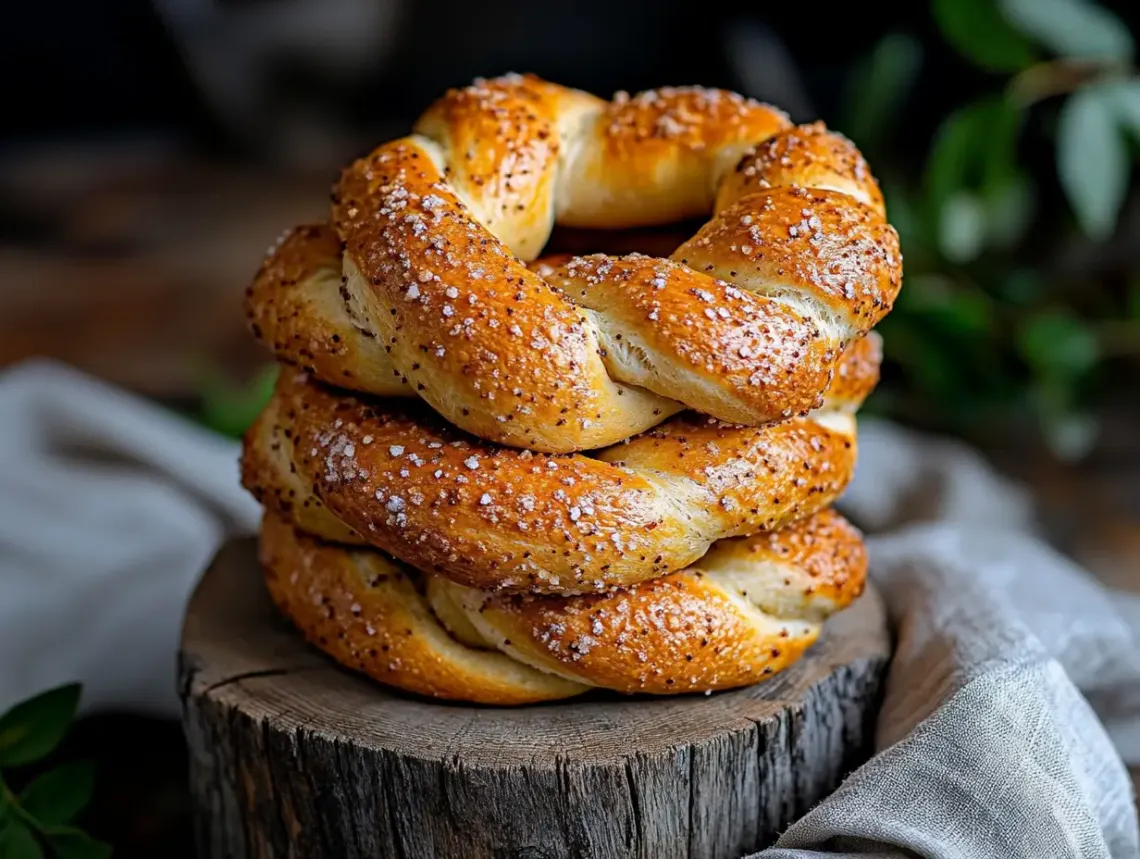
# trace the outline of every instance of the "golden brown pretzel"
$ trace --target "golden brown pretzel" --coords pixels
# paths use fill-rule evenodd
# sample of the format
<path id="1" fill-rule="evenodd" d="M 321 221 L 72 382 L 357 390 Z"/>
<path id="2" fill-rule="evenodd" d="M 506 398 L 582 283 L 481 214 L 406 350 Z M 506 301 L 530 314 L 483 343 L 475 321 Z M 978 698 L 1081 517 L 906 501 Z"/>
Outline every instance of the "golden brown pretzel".
<path id="1" fill-rule="evenodd" d="M 541 451 L 564 452 L 606 446 L 655 425 L 685 406 L 730 422 L 755 425 L 817 409 L 844 344 L 868 331 L 891 306 L 902 279 L 897 236 L 883 216 L 881 194 L 863 159 L 849 142 L 817 125 L 793 128 L 779 111 L 733 94 L 695 88 L 662 90 L 609 102 L 531 77 L 510 76 L 449 92 L 421 118 L 413 135 L 384 145 L 346 169 L 334 193 L 335 234 L 310 227 L 290 236 L 264 265 L 246 303 L 254 330 L 284 359 L 308 368 L 323 381 L 377 394 L 417 393 L 450 422 L 485 439 Z M 668 260 L 640 257 L 586 257 L 540 275 L 524 265 L 542 249 L 554 225 L 618 227 L 665 222 L 710 212 L 714 218 Z"/>
<path id="2" fill-rule="evenodd" d="M 855 409 L 877 379 L 879 339 L 873 334 L 849 346 L 825 411 L 760 428 L 730 426 L 689 414 L 591 456 L 540 454 L 492 445 L 456 431 L 419 403 L 396 400 L 373 400 L 330 391 L 300 373 L 284 372 L 271 403 L 245 437 L 242 482 L 270 509 L 287 515 L 303 529 L 329 540 L 367 542 L 416 567 L 478 588 L 551 593 L 578 593 L 624 585 L 681 569 L 703 555 L 714 540 L 774 529 L 828 506 L 848 484 L 855 463 Z"/>
<path id="3" fill-rule="evenodd" d="M 438 576 L 424 576 L 374 550 L 336 546 L 302 534 L 277 515 L 266 515 L 261 536 L 261 557 L 269 590 L 276 603 L 309 639 L 342 663 L 385 683 L 423 695 L 489 704 L 520 704 L 571 697 L 592 687 L 658 694 L 708 691 L 752 684 L 789 666 L 817 638 L 824 618 L 856 599 L 864 585 L 866 557 L 859 533 L 836 513 L 826 511 L 774 533 L 722 541 L 687 570 L 604 594 L 563 597 L 489 594 L 461 586 Z"/>

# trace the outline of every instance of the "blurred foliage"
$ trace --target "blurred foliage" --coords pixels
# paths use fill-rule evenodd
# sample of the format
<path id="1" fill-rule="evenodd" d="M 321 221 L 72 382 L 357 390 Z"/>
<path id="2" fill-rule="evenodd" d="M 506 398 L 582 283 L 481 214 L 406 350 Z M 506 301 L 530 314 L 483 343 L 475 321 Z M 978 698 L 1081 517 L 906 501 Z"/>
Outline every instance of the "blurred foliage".
<path id="1" fill-rule="evenodd" d="M 940 36 L 974 71 L 964 70 L 964 80 L 982 76 L 990 91 L 950 112 L 935 133 L 921 170 L 908 170 L 891 137 L 919 83 L 924 53 L 942 48 L 901 32 L 886 35 L 854 70 L 843 129 L 862 147 L 881 176 L 891 219 L 901 234 L 905 260 L 905 284 L 894 312 L 882 323 L 888 367 L 887 380 L 870 405 L 893 416 L 968 434 L 994 420 L 1007 427 L 1032 421 L 1057 454 L 1075 458 L 1087 450 L 1097 431 L 1091 405 L 1114 361 L 1140 351 L 1140 276 L 1124 271 L 1119 285 L 1103 272 L 1082 273 L 1056 263 L 1055 252 L 1100 243 L 1113 235 L 1127 195 L 1140 127 L 1140 82 L 1133 65 L 1135 46 L 1128 28 L 1111 12 L 1087 0 L 933 0 L 930 8 Z M 1068 204 L 1043 205 L 1056 196 Z"/>
<path id="2" fill-rule="evenodd" d="M 19 704 L 0 716 L 0 769 L 6 771 L 0 781 L 0 857 L 7 859 L 40 859 L 48 855 L 65 859 L 106 859 L 111 856 L 111 848 L 71 825 L 74 818 L 90 801 L 94 785 L 94 766 L 88 762 L 66 763 L 35 776 L 18 792 L 9 787 L 7 770 L 40 762 L 59 745 L 75 716 L 81 690 L 78 684 L 68 684 L 45 692 Z"/>
<path id="3" fill-rule="evenodd" d="M 201 390 L 198 417 L 201 423 L 219 433 L 232 438 L 240 438 L 269 400 L 278 375 L 277 364 L 271 364 L 262 368 L 253 379 L 245 382 L 237 381 L 229 377 L 218 368 L 211 366 L 205 368 L 202 373 Z"/>

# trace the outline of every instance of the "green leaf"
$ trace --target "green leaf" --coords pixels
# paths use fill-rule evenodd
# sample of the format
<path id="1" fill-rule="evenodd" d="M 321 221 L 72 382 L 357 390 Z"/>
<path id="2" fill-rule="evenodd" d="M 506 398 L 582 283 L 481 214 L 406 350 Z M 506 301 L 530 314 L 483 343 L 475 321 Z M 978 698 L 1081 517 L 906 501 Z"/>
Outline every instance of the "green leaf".
<path id="1" fill-rule="evenodd" d="M 208 372 L 201 395 L 201 417 L 204 424 L 217 432 L 230 437 L 240 437 L 251 424 L 271 397 L 278 372 L 277 364 L 264 367 L 248 385 L 241 385 L 225 378 L 215 371 Z"/>
<path id="2" fill-rule="evenodd" d="M 898 233 L 904 251 L 907 255 L 914 253 L 925 240 L 922 221 L 918 208 L 918 194 L 908 185 L 901 182 L 887 179 L 881 184 L 890 221 Z"/>
<path id="3" fill-rule="evenodd" d="M 1051 51 L 1063 57 L 1086 59 L 1128 61 L 1133 54 L 1134 44 L 1127 26 L 1112 12 L 1086 0 L 999 0 L 1000 10 L 1007 20 L 1017 29 Z"/>
<path id="4" fill-rule="evenodd" d="M 982 148 L 981 180 L 983 187 L 993 187 L 1016 179 L 1019 175 L 1018 147 L 1025 113 L 1012 99 L 1000 98 L 987 103 L 987 110 L 980 121 L 986 124 L 985 144 Z"/>
<path id="5" fill-rule="evenodd" d="M 955 338 L 968 338 L 975 340 L 991 333 L 995 323 L 993 300 L 978 288 L 954 280 L 942 274 L 931 272 L 915 274 L 909 281 L 910 300 L 904 310 L 913 320 L 921 320 L 924 325 L 932 325 L 940 332 Z"/>
<path id="6" fill-rule="evenodd" d="M 1034 269 L 1019 268 L 1008 272 L 997 284 L 998 293 L 1003 300 L 1014 305 L 1025 306 L 1030 305 L 1039 300 L 1046 287 L 1040 273 Z"/>
<path id="7" fill-rule="evenodd" d="M 914 386 L 933 402 L 942 405 L 959 401 L 963 393 L 964 382 L 959 366 L 960 356 L 937 338 L 932 336 L 913 320 L 906 320 L 900 317 L 890 317 L 890 322 L 884 320 L 883 327 L 885 356 L 902 369 Z"/>
<path id="8" fill-rule="evenodd" d="M 49 845 L 59 859 L 107 859 L 113 854 L 110 846 L 92 838 L 80 830 L 68 827 L 45 828 L 46 839 Z"/>
<path id="9" fill-rule="evenodd" d="M 962 55 L 983 69 L 993 72 L 1015 72 L 1027 67 L 1035 61 L 1035 53 L 1032 46 L 1002 15 L 993 0 L 934 0 L 931 11 L 945 39 Z"/>
<path id="10" fill-rule="evenodd" d="M 991 302 L 985 295 L 975 292 L 961 292 L 954 295 L 938 312 L 935 317 L 943 328 L 958 336 L 975 337 L 986 335 L 992 330 L 994 322 Z"/>
<path id="11" fill-rule="evenodd" d="M 90 762 L 78 762 L 64 765 L 39 776 L 20 794 L 20 802 L 24 810 L 44 826 L 51 826 L 67 823 L 90 801 L 94 784 L 94 764 Z"/>
<path id="12" fill-rule="evenodd" d="M 1105 83 L 1097 88 L 1103 93 L 1102 97 L 1110 104 L 1119 126 L 1127 129 L 1136 139 L 1140 141 L 1140 79 L 1135 79 Z"/>
<path id="13" fill-rule="evenodd" d="M 1014 244 L 1023 237 L 1032 219 L 1034 198 L 1033 187 L 1027 176 L 1018 173 L 984 188 L 985 217 L 987 229 L 987 244 L 1007 247 Z"/>
<path id="14" fill-rule="evenodd" d="M 8 788 L 0 778 L 0 829 L 2 829 L 5 821 L 11 807 L 8 798 Z"/>
<path id="15" fill-rule="evenodd" d="M 1096 241 L 1108 237 L 1115 227 L 1119 211 L 1126 195 L 1131 165 L 1126 145 L 1116 125 L 1116 118 L 1110 98 L 1100 87 L 1079 90 L 1066 101 L 1059 115 L 1057 137 L 1057 167 L 1061 185 L 1085 233 Z"/>
<path id="16" fill-rule="evenodd" d="M 1036 411 L 1044 439 L 1053 453 L 1061 459 L 1071 461 L 1079 459 L 1086 455 L 1094 446 L 1099 430 L 1099 422 L 1091 415 L 1077 407 L 1074 402 L 1076 391 L 1073 383 L 1047 377 L 1036 379 L 1030 390 L 1030 399 Z"/>
<path id="17" fill-rule="evenodd" d="M 1003 98 L 988 98 L 967 105 L 953 112 L 938 129 L 926 167 L 926 183 L 930 202 L 939 208 L 953 194 L 962 189 L 977 190 L 988 184 L 1007 179 L 1016 166 L 1017 146 L 1022 116 L 1015 104 Z"/>
<path id="18" fill-rule="evenodd" d="M 1099 433 L 1100 425 L 1096 417 L 1086 412 L 1074 412 L 1046 419 L 1044 427 L 1047 442 L 1055 454 L 1061 459 L 1072 461 L 1080 459 L 1087 455 L 1095 445 Z"/>
<path id="19" fill-rule="evenodd" d="M 918 76 L 922 60 L 922 46 L 914 37 L 904 33 L 892 33 L 881 38 L 867 58 L 860 63 L 852 77 L 847 103 L 847 118 L 843 129 L 866 150 L 874 150 L 881 146 L 885 131 L 891 127 L 891 120 L 895 117 Z"/>
<path id="20" fill-rule="evenodd" d="M 1140 277 L 1136 277 L 1129 283 L 1127 288 L 1126 305 L 1125 311 L 1128 318 L 1136 319 L 1140 319 Z"/>
<path id="21" fill-rule="evenodd" d="M 11 818 L 0 830 L 0 856 L 4 859 L 43 859 L 43 852 L 31 831 L 20 821 Z"/>
<path id="22" fill-rule="evenodd" d="M 1017 156 L 1023 113 L 1015 104 L 1005 98 L 988 98 L 963 107 L 951 114 L 938 130 L 927 164 L 925 182 L 927 223 L 936 235 L 942 252 L 952 261 L 963 262 L 974 259 L 986 244 L 1007 242 L 1019 236 L 1031 211 L 1022 197 L 1028 193 L 1027 180 L 1018 167 Z"/>
<path id="23" fill-rule="evenodd" d="M 974 171 L 979 160 L 978 154 L 984 144 L 985 124 L 991 108 L 985 103 L 979 103 L 954 111 L 942 124 L 936 133 L 933 146 L 927 162 L 925 182 L 927 194 L 927 204 L 937 218 L 948 199 L 961 189 L 971 187 L 970 174 Z"/>
<path id="24" fill-rule="evenodd" d="M 61 741 L 74 717 L 82 690 L 79 684 L 69 684 L 45 692 L 17 705 L 0 717 L 0 766 L 15 766 L 30 763 L 43 758 Z"/>
<path id="25" fill-rule="evenodd" d="M 1096 336 L 1084 321 L 1066 311 L 1052 311 L 1035 316 L 1022 325 L 1017 334 L 1017 346 L 1027 364 L 1043 374 L 1060 379 L 1077 379 L 1095 365 L 1101 356 Z"/>
<path id="26" fill-rule="evenodd" d="M 986 213 L 982 202 L 977 196 L 962 190 L 950 196 L 943 205 L 939 218 L 939 246 L 946 258 L 957 263 L 965 263 L 976 259 L 983 247 L 985 241 Z"/>

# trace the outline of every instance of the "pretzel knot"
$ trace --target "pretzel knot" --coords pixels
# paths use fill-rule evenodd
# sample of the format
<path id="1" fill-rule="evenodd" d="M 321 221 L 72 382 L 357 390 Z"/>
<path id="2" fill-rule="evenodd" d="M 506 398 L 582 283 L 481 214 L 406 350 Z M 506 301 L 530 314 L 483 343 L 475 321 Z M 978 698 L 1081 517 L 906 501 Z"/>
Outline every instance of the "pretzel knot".
<path id="1" fill-rule="evenodd" d="M 891 307 L 902 281 L 897 233 L 885 220 L 880 189 L 852 143 L 819 125 L 794 127 L 775 109 L 721 90 L 665 89 L 607 101 L 529 76 L 511 75 L 449 92 L 420 118 L 412 135 L 382 146 L 346 169 L 334 191 L 333 230 L 317 226 L 292 234 L 269 256 L 248 296 L 247 309 L 255 332 L 285 360 L 309 369 L 321 381 L 380 395 L 418 395 L 449 422 L 483 439 L 538 451 L 566 452 L 604 447 L 644 431 L 687 407 L 729 423 L 756 426 L 818 409 L 846 344 L 864 335 Z M 666 223 L 711 213 L 713 218 L 668 258 L 594 255 L 535 271 L 527 266 L 545 246 L 554 225 L 618 228 Z"/>
<path id="2" fill-rule="evenodd" d="M 307 637 L 343 664 L 391 685 L 424 695 L 492 704 L 522 704 L 570 697 L 596 687 L 620 691 L 667 694 L 724 689 L 758 682 L 790 665 L 816 640 L 825 618 L 853 601 L 863 591 L 867 559 L 859 533 L 836 513 L 827 510 L 775 533 L 722 541 L 691 568 L 611 593 L 565 597 L 491 594 L 458 585 L 437 575 L 422 574 L 374 550 L 336 546 L 307 537 L 277 515 L 266 515 L 261 534 L 261 558 L 270 594 L 281 609 Z"/>

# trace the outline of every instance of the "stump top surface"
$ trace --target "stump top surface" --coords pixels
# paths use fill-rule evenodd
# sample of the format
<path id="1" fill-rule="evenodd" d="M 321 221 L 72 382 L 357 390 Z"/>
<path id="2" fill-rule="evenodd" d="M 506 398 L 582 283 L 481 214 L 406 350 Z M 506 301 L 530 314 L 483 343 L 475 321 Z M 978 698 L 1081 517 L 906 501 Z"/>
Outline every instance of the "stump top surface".
<path id="1" fill-rule="evenodd" d="M 305 642 L 276 611 L 264 589 L 252 538 L 227 543 L 204 576 L 189 605 L 182 637 L 183 697 L 205 697 L 283 732 L 302 730 L 364 749 L 384 750 L 422 759 L 453 760 L 484 767 L 555 766 L 569 757 L 601 762 L 663 752 L 778 720 L 788 710 L 804 712 L 810 692 L 842 670 L 876 670 L 889 658 L 890 640 L 882 601 L 872 587 L 851 607 L 830 620 L 820 640 L 792 668 L 757 686 L 709 695 L 691 695 L 666 698 L 622 696 L 601 692 L 563 702 L 514 708 L 497 708 L 432 701 L 404 695 L 341 667 Z"/>

